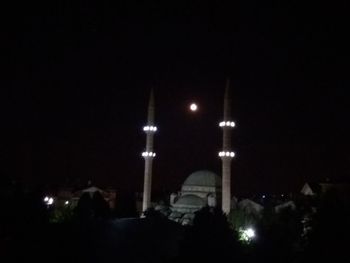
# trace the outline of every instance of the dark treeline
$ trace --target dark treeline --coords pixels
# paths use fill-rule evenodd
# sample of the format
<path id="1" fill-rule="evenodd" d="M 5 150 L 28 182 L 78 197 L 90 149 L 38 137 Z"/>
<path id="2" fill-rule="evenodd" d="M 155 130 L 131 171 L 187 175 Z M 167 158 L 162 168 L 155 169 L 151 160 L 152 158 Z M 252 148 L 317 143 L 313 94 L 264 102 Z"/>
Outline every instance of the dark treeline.
<path id="1" fill-rule="evenodd" d="M 321 260 L 328 262 L 342 259 L 347 253 L 347 242 L 350 232 L 350 212 L 348 203 L 334 194 L 330 193 L 319 198 L 299 200 L 297 210 L 287 209 L 277 214 L 267 207 L 261 217 L 254 222 L 256 237 L 249 242 L 242 242 L 239 232 L 230 219 L 225 216 L 220 209 L 213 209 L 206 207 L 198 211 L 191 226 L 182 226 L 169 220 L 161 213 L 153 209 L 146 211 L 145 218 L 139 218 L 136 213 L 134 200 L 128 194 L 123 197 L 128 200 L 118 206 L 112 211 L 99 192 L 95 192 L 92 196 L 84 193 L 70 215 L 65 217 L 56 216 L 54 222 L 52 219 L 55 212 L 43 202 L 43 193 L 39 188 L 27 192 L 18 184 L 12 184 L 11 187 L 2 187 L 1 192 L 0 241 L 2 262 L 19 262 L 23 261 L 44 262 L 178 262 L 186 261 L 211 262 L 229 261 L 234 262 L 288 262 L 299 263 Z"/>

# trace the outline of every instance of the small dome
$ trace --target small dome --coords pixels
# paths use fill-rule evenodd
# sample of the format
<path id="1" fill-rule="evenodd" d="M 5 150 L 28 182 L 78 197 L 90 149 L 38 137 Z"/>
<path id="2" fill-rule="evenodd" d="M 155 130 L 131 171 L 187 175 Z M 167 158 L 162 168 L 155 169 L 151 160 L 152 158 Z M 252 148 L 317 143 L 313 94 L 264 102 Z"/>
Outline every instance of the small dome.
<path id="1" fill-rule="evenodd" d="M 212 172 L 207 170 L 200 170 L 202 171 L 197 171 L 191 174 L 185 181 L 183 185 L 184 186 L 195 186 L 214 187 L 221 187 L 221 179 L 219 176 Z"/>
<path id="2" fill-rule="evenodd" d="M 178 200 L 174 205 L 174 206 L 189 207 L 202 207 L 206 205 L 204 200 L 201 198 L 195 195 L 183 195 L 185 196 L 181 196 Z"/>
<path id="3" fill-rule="evenodd" d="M 161 204 L 157 204 L 154 209 L 157 211 L 166 209 L 167 207 L 165 205 Z"/>
<path id="4" fill-rule="evenodd" d="M 180 219 L 182 217 L 182 213 L 176 211 L 172 211 L 169 216 L 170 219 Z"/>

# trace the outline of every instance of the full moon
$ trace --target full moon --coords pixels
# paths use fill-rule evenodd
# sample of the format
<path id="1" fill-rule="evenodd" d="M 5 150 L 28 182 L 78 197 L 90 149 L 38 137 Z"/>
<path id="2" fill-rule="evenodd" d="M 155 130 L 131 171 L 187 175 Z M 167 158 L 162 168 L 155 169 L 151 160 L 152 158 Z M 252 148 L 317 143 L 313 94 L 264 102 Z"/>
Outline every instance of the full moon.
<path id="1" fill-rule="evenodd" d="M 192 103 L 190 106 L 190 110 L 194 112 L 195 111 L 197 111 L 198 107 L 196 103 Z"/>

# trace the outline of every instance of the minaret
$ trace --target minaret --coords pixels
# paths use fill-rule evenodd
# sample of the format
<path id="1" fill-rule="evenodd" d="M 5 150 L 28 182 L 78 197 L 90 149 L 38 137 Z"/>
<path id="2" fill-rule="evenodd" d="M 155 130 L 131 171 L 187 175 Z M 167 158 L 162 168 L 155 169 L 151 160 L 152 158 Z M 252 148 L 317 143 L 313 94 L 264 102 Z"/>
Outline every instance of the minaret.
<path id="1" fill-rule="evenodd" d="M 223 147 L 221 152 L 219 152 L 219 156 L 222 161 L 222 209 L 225 214 L 229 214 L 231 207 L 231 161 L 235 154 L 231 149 L 231 129 L 236 125 L 231 119 L 231 105 L 229 87 L 230 83 L 228 78 L 227 80 L 224 98 L 224 112 L 223 121 L 221 121 L 219 125 L 223 131 Z"/>
<path id="2" fill-rule="evenodd" d="M 143 212 L 150 208 L 151 198 L 152 171 L 152 165 L 153 159 L 156 155 L 153 149 L 153 138 L 154 134 L 157 130 L 157 128 L 154 124 L 154 117 L 155 113 L 154 102 L 154 96 L 152 88 L 150 95 L 148 109 L 148 118 L 147 125 L 142 128 L 146 134 L 146 148 L 142 155 L 145 160 L 144 178 L 143 199 L 143 203 L 142 210 Z"/>

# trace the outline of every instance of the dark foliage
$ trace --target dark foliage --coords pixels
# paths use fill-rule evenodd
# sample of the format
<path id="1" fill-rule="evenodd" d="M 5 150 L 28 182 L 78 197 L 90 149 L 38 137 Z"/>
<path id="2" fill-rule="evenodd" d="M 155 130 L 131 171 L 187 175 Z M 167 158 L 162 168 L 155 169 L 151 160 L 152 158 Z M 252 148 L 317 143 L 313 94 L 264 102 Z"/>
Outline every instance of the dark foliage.
<path id="1" fill-rule="evenodd" d="M 81 220 L 89 220 L 93 218 L 94 217 L 93 204 L 91 197 L 89 193 L 84 193 L 80 198 L 78 204 L 76 208 L 76 214 L 78 219 Z"/>
<path id="2" fill-rule="evenodd" d="M 108 205 L 108 204 L 103 197 L 100 192 L 96 191 L 93 195 L 92 202 L 93 206 L 94 214 L 95 219 L 107 219 L 110 215 L 110 209 Z"/>
<path id="3" fill-rule="evenodd" d="M 120 262 L 218 262 L 222 261 L 241 262 L 287 262 L 299 263 L 319 261 L 333 262 L 346 258 L 348 239 L 350 235 L 350 211 L 348 202 L 335 193 L 330 192 L 314 200 L 300 200 L 297 211 L 286 209 L 276 214 L 272 208 L 266 208 L 262 218 L 255 224 L 256 238 L 250 243 L 243 244 L 238 241 L 237 233 L 232 229 L 226 217 L 220 209 L 213 209 L 206 207 L 197 212 L 192 226 L 183 227 L 169 220 L 161 212 L 149 208 L 144 214 L 146 218 L 133 218 L 114 220 L 109 220 L 110 211 L 101 194 L 96 192 L 92 197 L 87 193 L 82 196 L 75 211 L 77 219 L 57 224 L 49 223 L 48 218 L 51 208 L 45 205 L 40 188 L 25 192 L 19 184 L 10 184 L 0 190 L 2 211 L 0 219 L 0 250 L 1 262 L 20 262 L 32 260 L 36 262 L 109 262 L 115 258 Z M 311 229 L 305 238 L 302 234 L 302 218 L 311 211 L 318 211 L 312 213 L 310 224 Z M 119 208 L 122 215 L 132 215 L 134 206 L 130 206 L 131 198 Z"/>
<path id="4" fill-rule="evenodd" d="M 95 219 L 106 219 L 110 217 L 110 209 L 107 202 L 104 199 L 100 192 L 96 191 L 97 192 L 94 192 L 92 199 L 89 193 L 84 193 L 79 200 L 78 204 L 76 208 L 76 214 L 78 219 L 83 221 Z"/>
<path id="5" fill-rule="evenodd" d="M 318 261 L 331 262 L 344 259 L 348 257 L 348 248 L 350 232 L 350 209 L 348 201 L 339 198 L 336 193 L 331 192 L 322 197 L 318 211 L 314 216 L 311 223 L 312 229 L 308 239 L 308 244 L 302 259 L 302 262 Z"/>
<path id="6" fill-rule="evenodd" d="M 144 216 L 147 218 L 152 219 L 162 219 L 162 218 L 164 219 L 165 217 L 161 212 L 156 210 L 153 208 L 149 208 L 144 212 Z"/>
<path id="7" fill-rule="evenodd" d="M 289 209 L 285 209 L 279 213 L 275 213 L 274 211 L 270 210 L 265 211 L 262 218 L 257 225 L 257 238 L 252 244 L 254 252 L 253 257 L 255 261 L 261 260 L 264 262 L 294 262 L 299 246 L 301 239 L 302 228 L 301 221 L 301 217 L 298 212 Z"/>
<path id="8" fill-rule="evenodd" d="M 226 260 L 235 260 L 235 262 L 239 262 L 242 256 L 239 243 L 238 242 L 237 233 L 231 229 L 226 217 L 220 209 L 213 209 L 206 207 L 197 212 L 192 226 L 188 227 L 185 238 L 181 246 L 180 259 L 199 262 L 214 262 Z"/>

